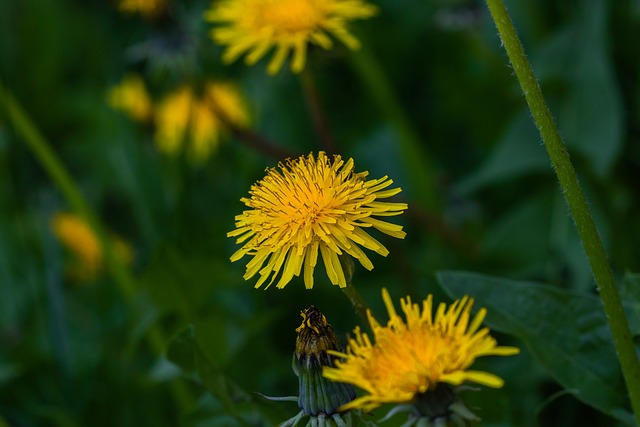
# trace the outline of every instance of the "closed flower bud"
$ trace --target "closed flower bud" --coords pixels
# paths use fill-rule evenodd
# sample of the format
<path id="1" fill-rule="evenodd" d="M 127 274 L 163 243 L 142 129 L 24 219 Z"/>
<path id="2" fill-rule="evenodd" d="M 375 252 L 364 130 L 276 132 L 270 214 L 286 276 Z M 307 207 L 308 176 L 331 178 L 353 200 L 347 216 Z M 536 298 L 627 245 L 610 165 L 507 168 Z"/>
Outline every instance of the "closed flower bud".
<path id="1" fill-rule="evenodd" d="M 325 316 L 316 307 L 312 306 L 301 312 L 303 320 L 297 331 L 296 347 L 293 359 L 293 369 L 299 379 L 299 391 L 298 404 L 305 414 L 311 416 L 325 415 L 330 416 L 338 412 L 340 407 L 356 398 L 353 386 L 340 382 L 333 382 L 323 377 L 322 372 L 323 367 L 333 367 L 336 356 L 330 355 L 327 351 L 337 351 L 339 347 L 338 340 L 331 325 L 327 321 Z"/>

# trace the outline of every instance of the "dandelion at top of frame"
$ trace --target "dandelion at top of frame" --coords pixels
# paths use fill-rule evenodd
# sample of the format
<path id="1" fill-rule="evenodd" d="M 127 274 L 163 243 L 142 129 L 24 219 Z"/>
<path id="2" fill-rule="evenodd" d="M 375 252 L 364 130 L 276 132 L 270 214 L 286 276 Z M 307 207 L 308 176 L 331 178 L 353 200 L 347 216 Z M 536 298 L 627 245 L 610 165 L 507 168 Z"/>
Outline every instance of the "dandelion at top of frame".
<path id="1" fill-rule="evenodd" d="M 246 64 L 253 65 L 273 48 L 277 49 L 268 66 L 268 74 L 275 74 L 280 70 L 290 52 L 294 52 L 290 70 L 298 74 L 305 66 L 307 48 L 309 43 L 330 49 L 334 43 L 328 35 L 332 35 L 351 49 L 358 49 L 361 43 L 347 30 L 347 23 L 352 20 L 369 18 L 377 12 L 377 8 L 361 0 L 223 0 L 215 3 L 205 14 L 205 19 L 218 24 L 211 32 L 211 37 L 217 43 L 226 47 L 223 57 L 223 62 L 230 63 L 246 53 Z"/>

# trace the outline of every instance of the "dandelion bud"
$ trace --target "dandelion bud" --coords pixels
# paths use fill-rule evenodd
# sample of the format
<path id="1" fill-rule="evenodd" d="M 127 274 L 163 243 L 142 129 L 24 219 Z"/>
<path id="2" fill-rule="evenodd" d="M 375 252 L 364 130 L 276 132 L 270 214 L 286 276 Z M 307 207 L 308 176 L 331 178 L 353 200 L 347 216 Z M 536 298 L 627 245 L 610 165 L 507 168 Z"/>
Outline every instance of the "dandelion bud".
<path id="1" fill-rule="evenodd" d="M 300 326 L 296 329 L 297 335 L 295 352 L 293 358 L 293 369 L 299 379 L 299 391 L 298 404 L 305 414 L 311 416 L 317 416 L 323 414 L 329 417 L 338 411 L 341 406 L 355 399 L 355 392 L 353 386 L 339 382 L 333 382 L 323 377 L 322 372 L 323 367 L 333 367 L 335 357 L 327 353 L 328 350 L 336 351 L 339 347 L 337 338 L 332 327 L 327 321 L 325 316 L 316 307 L 312 306 L 301 312 L 303 320 Z"/>

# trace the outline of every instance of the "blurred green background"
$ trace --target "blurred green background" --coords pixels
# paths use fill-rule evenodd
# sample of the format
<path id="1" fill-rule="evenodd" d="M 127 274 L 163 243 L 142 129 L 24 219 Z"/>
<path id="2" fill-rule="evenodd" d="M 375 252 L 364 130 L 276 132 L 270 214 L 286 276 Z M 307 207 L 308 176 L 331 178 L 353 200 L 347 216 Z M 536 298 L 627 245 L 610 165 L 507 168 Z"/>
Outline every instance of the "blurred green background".
<path id="1" fill-rule="evenodd" d="M 245 260 L 232 264 L 228 259 L 238 246 L 227 237 L 251 185 L 280 160 L 250 146 L 241 138 L 227 135 L 215 153 L 200 165 L 159 153 L 153 143 L 153 125 L 136 123 L 107 104 L 108 90 L 131 71 L 142 75 L 154 100 L 181 84 L 220 79 L 234 81 L 246 96 L 253 129 L 295 155 L 323 149 L 300 77 L 284 69 L 274 77 L 267 76 L 265 60 L 254 66 L 220 64 L 221 49 L 210 41 L 202 14 L 210 5 L 205 1 L 173 1 L 164 17 L 151 20 L 118 11 L 116 2 L 93 0 L 0 0 L 0 79 L 43 134 L 105 226 L 129 243 L 133 250 L 134 293 L 126 296 L 106 272 L 90 282 L 75 282 L 66 273 L 72 256 L 59 243 L 49 227 L 52 215 L 72 208 L 0 107 L 0 426 L 178 426 L 273 426 L 299 411 L 294 403 L 266 402 L 252 392 L 275 396 L 296 395 L 297 381 L 290 366 L 300 311 L 312 304 L 319 306 L 342 339 L 359 321 L 346 299 L 318 267 L 314 289 L 308 292 L 297 278 L 284 289 L 255 290 L 243 277 Z M 391 252 L 387 259 L 373 254 L 374 271 L 357 268 L 353 280 L 379 319 L 386 320 L 379 289 L 387 287 L 395 299 L 408 294 L 418 301 L 431 292 L 442 302 L 454 294 L 434 274 L 442 270 L 461 270 L 550 284 L 576 295 L 596 295 L 589 267 L 544 149 L 483 1 L 453 0 L 376 0 L 380 15 L 351 26 L 364 48 L 354 53 L 339 45 L 329 52 L 311 48 L 306 64 L 339 154 L 354 158 L 357 171 L 368 170 L 372 179 L 388 174 L 404 191 L 394 199 L 409 203 L 409 211 L 394 220 L 404 226 L 408 237 L 400 241 L 376 234 Z M 640 228 L 640 1 L 622 0 L 555 1 L 529 0 L 506 2 L 577 169 L 616 275 L 625 286 L 631 324 L 640 322 L 638 281 Z M 587 405 L 570 389 L 541 360 L 536 341 L 503 328 L 490 314 L 488 320 L 501 344 L 519 346 L 523 352 L 515 358 L 482 360 L 476 365 L 505 377 L 505 388 L 469 393 L 469 403 L 487 426 L 611 426 L 620 421 Z M 572 299 L 536 320 L 561 332 L 566 325 L 562 314 Z M 606 355 L 592 363 L 610 366 L 619 393 L 625 394 L 614 359 Z M 584 327 L 586 340 L 597 331 L 610 340 L 601 319 Z"/>

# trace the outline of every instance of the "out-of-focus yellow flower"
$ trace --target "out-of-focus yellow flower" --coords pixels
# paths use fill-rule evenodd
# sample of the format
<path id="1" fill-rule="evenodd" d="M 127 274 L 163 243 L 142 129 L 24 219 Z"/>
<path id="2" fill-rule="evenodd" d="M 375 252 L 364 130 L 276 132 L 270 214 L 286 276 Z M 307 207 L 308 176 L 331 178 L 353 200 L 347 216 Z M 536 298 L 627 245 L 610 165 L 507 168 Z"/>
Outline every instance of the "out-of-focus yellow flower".
<path id="1" fill-rule="evenodd" d="M 162 101 L 157 106 L 155 110 L 156 134 L 155 139 L 156 145 L 160 151 L 165 153 L 174 154 L 178 152 L 182 146 L 187 126 L 190 120 L 192 99 L 191 90 L 185 86 L 170 94 Z"/>
<path id="2" fill-rule="evenodd" d="M 393 182 L 385 176 L 379 179 L 367 180 L 368 172 L 354 173 L 354 162 L 352 158 L 346 162 L 337 154 L 332 161 L 321 151 L 316 159 L 312 154 L 278 164 L 280 171 L 274 168 L 268 169 L 267 176 L 253 185 L 250 191 L 251 197 L 240 200 L 251 209 L 236 216 L 236 230 L 229 232 L 228 237 L 237 237 L 237 243 L 247 242 L 230 257 L 233 262 L 247 255 L 252 257 L 246 267 L 244 278 L 248 280 L 257 274 L 261 276 L 254 287 L 258 288 L 272 275 L 269 285 L 282 273 L 276 288 L 283 288 L 295 276 L 299 276 L 304 264 L 304 280 L 306 288 L 313 288 L 313 273 L 320 251 L 329 280 L 335 285 L 346 287 L 346 278 L 339 256 L 345 253 L 355 258 L 370 271 L 374 266 L 359 245 L 385 256 L 389 250 L 363 230 L 373 227 L 386 234 L 398 238 L 405 238 L 402 226 L 379 220 L 376 216 L 386 217 L 401 214 L 408 206 L 404 203 L 393 203 L 379 201 L 400 193 L 401 188 L 387 189 Z"/>
<path id="3" fill-rule="evenodd" d="M 118 4 L 118 8 L 121 12 L 128 13 L 139 13 L 146 18 L 150 19 L 155 17 L 165 10 L 166 10 L 167 4 L 166 0 L 120 0 Z"/>
<path id="4" fill-rule="evenodd" d="M 423 301 L 422 310 L 418 304 L 413 304 L 409 297 L 401 300 L 401 306 L 406 318 L 406 322 L 397 314 L 388 291 L 383 289 L 382 295 L 390 318 L 386 326 L 382 326 L 368 311 L 369 322 L 375 339 L 375 344 L 357 327 L 354 332 L 356 337 L 350 339 L 346 353 L 332 351 L 328 352 L 343 359 L 335 361 L 335 368 L 325 367 L 322 375 L 332 380 L 352 384 L 364 390 L 367 394 L 345 405 L 342 409 L 361 409 L 369 411 L 385 403 L 413 403 L 422 396 L 434 391 L 442 384 L 459 385 L 466 381 L 497 388 L 503 386 L 503 380 L 492 373 L 468 369 L 478 357 L 492 355 L 507 356 L 519 353 L 519 348 L 497 346 L 496 340 L 489 335 L 489 328 L 480 328 L 487 311 L 483 308 L 471 319 L 471 309 L 474 300 L 466 296 L 455 301 L 447 308 L 444 302 L 438 305 L 434 319 L 432 296 Z"/>
<path id="5" fill-rule="evenodd" d="M 148 121 L 151 117 L 152 103 L 147 92 L 144 82 L 140 76 L 132 74 L 127 76 L 118 84 L 110 89 L 108 95 L 108 102 L 111 107 L 125 113 L 132 118 L 138 121 Z"/>
<path id="6" fill-rule="evenodd" d="M 73 256 L 74 260 L 69 272 L 74 279 L 81 281 L 91 281 L 97 279 L 104 269 L 104 257 L 98 237 L 86 222 L 76 214 L 60 212 L 54 215 L 51 221 L 51 226 L 54 234 L 60 242 Z M 133 249 L 123 240 L 117 236 L 110 236 L 115 255 L 124 265 L 130 265 L 133 260 Z"/>
<path id="7" fill-rule="evenodd" d="M 215 43 L 227 46 L 222 60 L 228 64 L 247 52 L 246 63 L 252 65 L 262 58 L 271 48 L 276 48 L 276 52 L 268 67 L 269 74 L 275 74 L 282 66 L 290 51 L 293 51 L 292 71 L 298 73 L 304 68 L 308 43 L 316 44 L 326 49 L 332 48 L 332 41 L 329 35 L 333 35 L 351 49 L 359 49 L 359 41 L 347 30 L 347 24 L 350 20 L 369 18 L 377 12 L 377 8 L 361 0 L 223 0 L 214 2 L 211 8 L 205 14 L 205 19 L 220 24 L 210 32 Z"/>
<path id="8" fill-rule="evenodd" d="M 221 135 L 226 131 L 225 121 L 228 120 L 236 125 L 245 126 L 249 123 L 248 111 L 244 100 L 236 87 L 228 83 L 208 83 L 201 95 L 196 95 L 190 87 L 184 86 L 169 95 L 157 106 L 155 111 L 156 133 L 155 139 L 158 149 L 165 153 L 174 155 L 179 153 L 187 142 L 187 154 L 190 159 L 197 163 L 207 159 L 219 144 Z"/>

